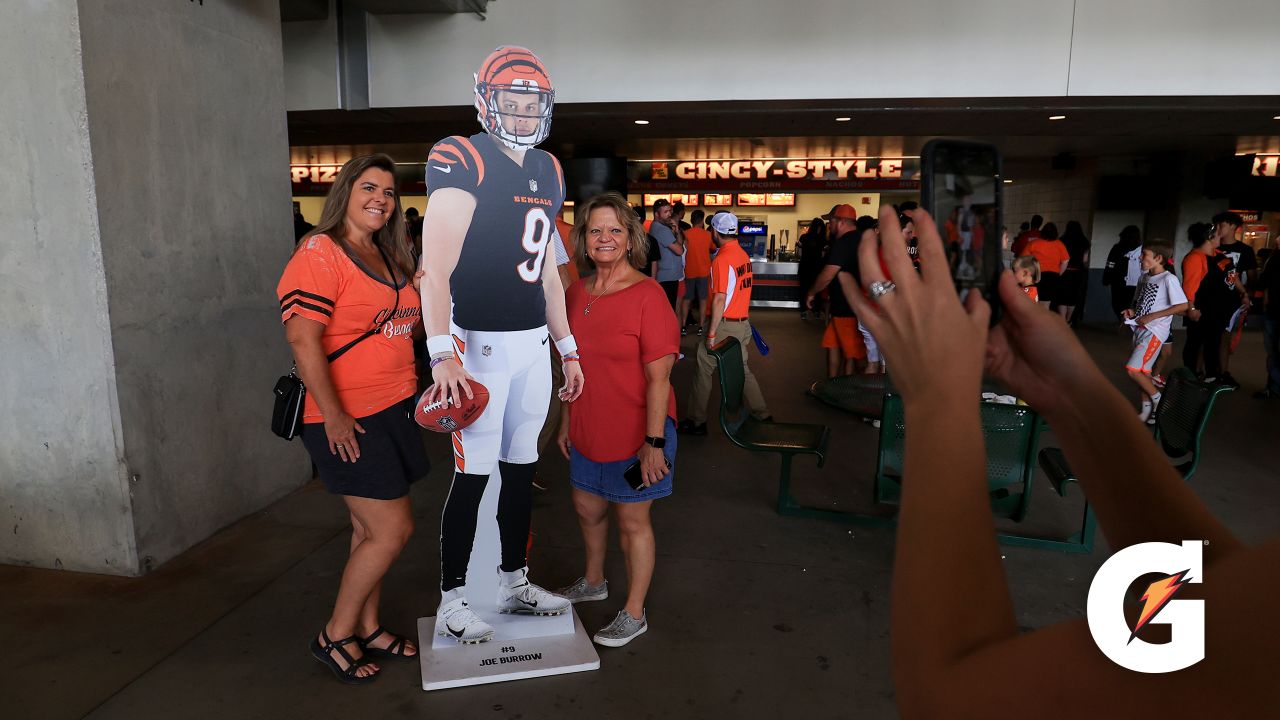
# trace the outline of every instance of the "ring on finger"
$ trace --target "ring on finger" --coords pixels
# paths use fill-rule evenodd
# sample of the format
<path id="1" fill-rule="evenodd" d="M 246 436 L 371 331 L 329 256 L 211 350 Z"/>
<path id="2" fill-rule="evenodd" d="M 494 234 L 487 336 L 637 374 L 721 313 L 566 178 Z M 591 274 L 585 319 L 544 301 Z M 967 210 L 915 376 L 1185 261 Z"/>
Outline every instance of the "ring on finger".
<path id="1" fill-rule="evenodd" d="M 869 293 L 872 299 L 878 300 L 896 289 L 896 284 L 892 281 L 875 281 L 869 287 Z"/>

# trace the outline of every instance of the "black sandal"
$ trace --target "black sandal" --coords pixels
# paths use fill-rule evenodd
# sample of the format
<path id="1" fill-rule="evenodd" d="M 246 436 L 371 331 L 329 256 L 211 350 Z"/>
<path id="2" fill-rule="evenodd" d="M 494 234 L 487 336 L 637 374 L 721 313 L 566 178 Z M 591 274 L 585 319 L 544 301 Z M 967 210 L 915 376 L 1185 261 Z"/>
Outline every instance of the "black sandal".
<path id="1" fill-rule="evenodd" d="M 355 635 L 336 641 L 332 640 L 327 636 L 327 632 L 322 630 L 321 636 L 327 644 L 321 647 L 319 640 L 312 638 L 310 649 L 313 656 L 331 669 L 339 681 L 348 684 L 360 685 L 374 681 L 380 673 L 363 676 L 356 675 L 357 671 L 367 663 L 367 658 L 354 659 L 343 647 L 354 642 L 359 644 L 359 640 Z M 335 649 L 347 665 L 346 670 L 341 667 L 331 654 Z"/>
<path id="2" fill-rule="evenodd" d="M 367 637 L 357 639 L 366 655 L 397 660 L 414 660 L 418 657 L 416 651 L 413 655 L 407 654 L 408 646 L 408 641 L 406 637 L 390 633 L 380 626 Z M 385 633 L 395 639 L 385 648 L 379 648 L 369 647 L 368 644 Z"/>

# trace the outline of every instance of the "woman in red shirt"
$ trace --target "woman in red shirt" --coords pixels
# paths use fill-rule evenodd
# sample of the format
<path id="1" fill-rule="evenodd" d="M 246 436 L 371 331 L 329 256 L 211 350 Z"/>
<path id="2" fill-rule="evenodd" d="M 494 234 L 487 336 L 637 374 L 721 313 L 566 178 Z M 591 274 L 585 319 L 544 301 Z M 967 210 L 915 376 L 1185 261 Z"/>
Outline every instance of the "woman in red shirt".
<path id="1" fill-rule="evenodd" d="M 609 590 L 604 575 L 609 506 L 613 508 L 626 561 L 629 585 L 626 604 L 611 623 L 594 635 L 596 644 L 620 647 L 648 629 L 644 603 L 655 565 L 655 543 L 649 514 L 653 500 L 671 495 L 676 444 L 675 423 L 676 403 L 669 377 L 678 349 L 677 321 L 662 287 L 641 272 L 646 260 L 647 237 L 623 196 L 611 192 L 588 200 L 576 214 L 573 242 L 580 267 L 596 271 L 568 288 L 566 301 L 571 331 L 578 342 L 584 373 L 598 373 L 609 381 L 589 385 L 575 402 L 563 405 L 559 445 L 570 462 L 574 501 L 586 547 L 586 574 L 559 592 L 574 602 L 607 599 Z"/>

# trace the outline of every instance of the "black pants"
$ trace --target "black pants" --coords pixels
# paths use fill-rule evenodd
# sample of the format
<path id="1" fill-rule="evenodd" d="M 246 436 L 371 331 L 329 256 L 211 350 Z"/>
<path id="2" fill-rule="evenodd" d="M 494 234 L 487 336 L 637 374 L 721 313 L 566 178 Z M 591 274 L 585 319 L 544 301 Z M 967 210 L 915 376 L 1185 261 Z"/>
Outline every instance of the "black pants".
<path id="1" fill-rule="evenodd" d="M 674 312 L 677 308 L 677 301 L 680 281 L 675 280 L 673 281 L 662 281 L 659 283 L 663 289 Z"/>
<path id="2" fill-rule="evenodd" d="M 1206 378 L 1217 378 L 1222 375 L 1221 354 L 1221 342 L 1227 320 L 1218 316 L 1203 315 L 1199 321 L 1186 321 L 1187 337 L 1183 352 L 1183 364 L 1192 371 L 1196 370 L 1200 356 L 1203 355 L 1204 374 Z"/>
<path id="3" fill-rule="evenodd" d="M 441 529 L 441 591 L 446 592 L 465 585 L 476 530 L 478 509 L 488 480 L 488 475 L 456 473 L 442 514 Z M 501 569 L 506 572 L 513 572 L 525 566 L 532 504 L 532 486 L 535 464 L 518 465 L 499 462 L 502 485 L 500 491 L 497 512 L 501 550 Z"/>

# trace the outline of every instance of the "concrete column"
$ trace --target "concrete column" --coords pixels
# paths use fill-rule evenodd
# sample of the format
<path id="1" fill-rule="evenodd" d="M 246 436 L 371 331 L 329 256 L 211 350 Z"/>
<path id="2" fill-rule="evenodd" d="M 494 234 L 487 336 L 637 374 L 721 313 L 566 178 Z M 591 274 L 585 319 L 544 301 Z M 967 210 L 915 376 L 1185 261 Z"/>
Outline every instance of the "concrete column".
<path id="1" fill-rule="evenodd" d="M 0 54 L 21 71 L 3 75 L 0 123 L 0 224 L 7 232 L 0 267 L 0 473 L 0 562 L 120 574 L 141 574 L 306 481 L 308 467 L 301 447 L 286 445 L 268 433 L 269 385 L 288 363 L 275 308 L 274 285 L 291 247 L 286 126 L 278 1 L 152 3 L 145 0 L 52 0 L 14 5 L 0 31 Z"/>

